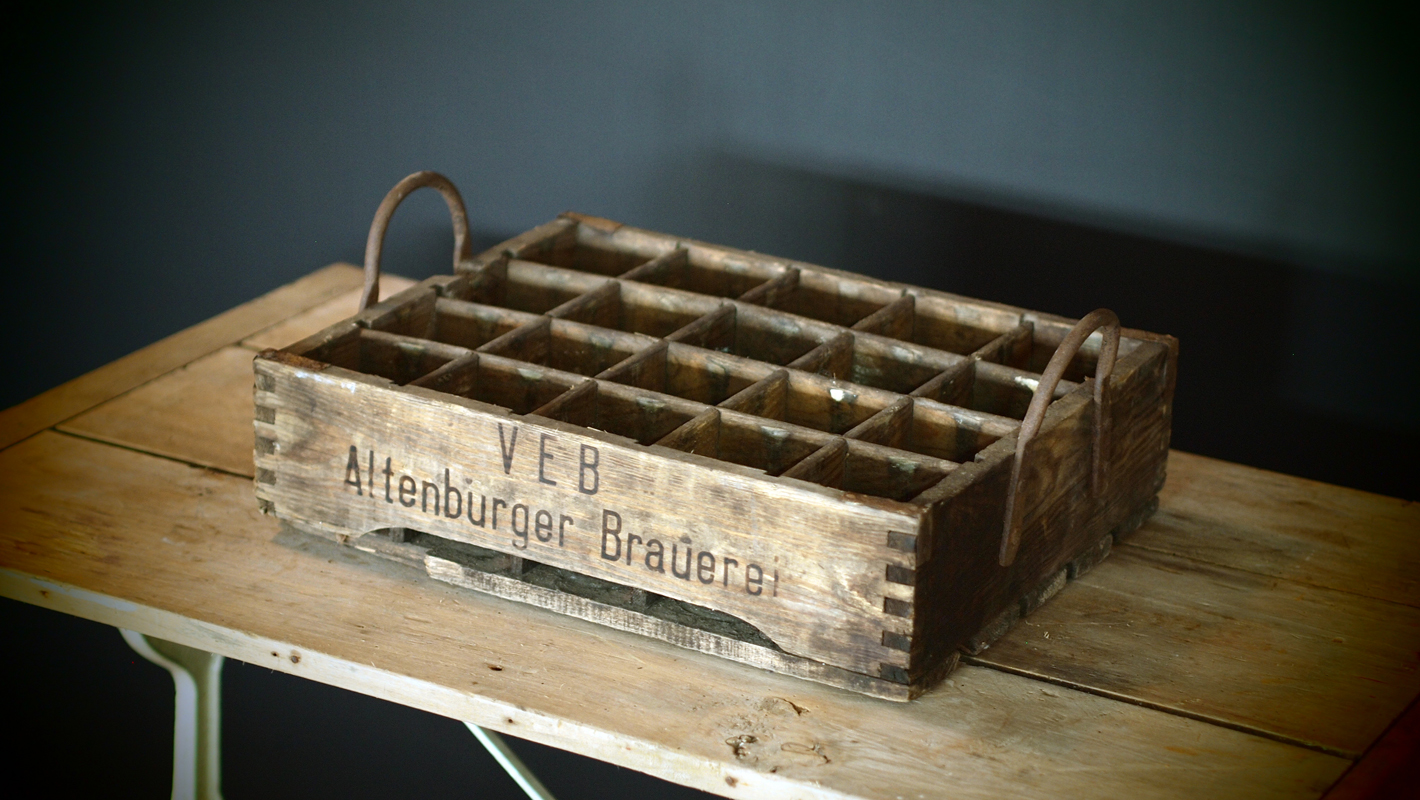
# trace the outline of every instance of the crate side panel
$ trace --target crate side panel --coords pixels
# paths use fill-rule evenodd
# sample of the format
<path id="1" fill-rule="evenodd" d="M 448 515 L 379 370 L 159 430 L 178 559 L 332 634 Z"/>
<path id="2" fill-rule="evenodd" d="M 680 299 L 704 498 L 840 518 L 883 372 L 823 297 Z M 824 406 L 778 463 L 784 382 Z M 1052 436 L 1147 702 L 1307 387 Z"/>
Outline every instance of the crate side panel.
<path id="1" fill-rule="evenodd" d="M 943 497 L 934 506 L 932 520 L 934 543 L 931 561 L 918 567 L 918 610 L 913 658 L 914 670 L 924 670 L 947 656 L 1004 609 L 1066 566 L 1067 562 L 1143 508 L 1162 486 L 1169 442 L 1174 362 L 1168 348 L 1150 343 L 1121 358 L 1112 379 L 1111 435 L 1105 448 L 1109 475 L 1099 498 L 1090 497 L 1089 486 L 1091 441 L 1094 410 L 1087 386 L 1055 402 L 1032 451 L 1020 490 L 1027 504 L 1020 549 L 1012 566 L 1002 568 L 997 561 L 1003 526 L 1002 513 L 1014 455 L 1015 436 L 1002 439 L 942 483 Z"/>

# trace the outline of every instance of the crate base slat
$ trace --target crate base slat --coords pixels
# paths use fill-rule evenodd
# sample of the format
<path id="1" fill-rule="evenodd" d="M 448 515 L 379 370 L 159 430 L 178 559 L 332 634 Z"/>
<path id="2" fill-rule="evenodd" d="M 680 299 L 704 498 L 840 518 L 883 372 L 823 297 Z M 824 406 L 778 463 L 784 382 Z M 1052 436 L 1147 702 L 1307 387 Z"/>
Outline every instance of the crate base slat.
<path id="1" fill-rule="evenodd" d="M 284 521 L 283 526 L 297 534 L 327 539 L 385 559 L 424 570 L 429 577 L 465 589 L 522 603 L 619 630 L 639 634 L 690 650 L 706 653 L 766 670 L 893 701 L 907 701 L 920 694 L 923 688 L 856 673 L 806 658 L 797 657 L 776 648 L 758 645 L 626 608 L 529 583 L 507 575 L 430 554 L 431 547 L 393 542 L 381 533 L 342 532 L 330 526 Z"/>
<path id="2" fill-rule="evenodd" d="M 774 672 L 893 701 L 905 702 L 921 695 L 954 670 L 960 659 L 955 654 L 917 681 L 907 684 L 865 675 L 786 653 L 749 625 L 733 617 L 715 622 L 740 630 L 706 630 L 703 617 L 720 614 L 712 609 L 691 606 L 701 615 L 702 627 L 651 614 L 648 604 L 689 606 L 666 598 L 647 599 L 646 591 L 540 565 L 529 567 L 524 558 L 467 546 L 428 534 L 410 531 L 364 533 L 287 519 L 281 523 L 287 531 L 328 540 L 424 571 L 430 578 L 465 589 L 521 603 Z M 1068 567 L 1027 593 L 962 646 L 962 654 L 977 656 L 1071 581 L 1087 573 L 1109 556 L 1113 543 L 1133 532 L 1159 507 L 1155 496 L 1115 529 L 1070 560 Z M 603 597 L 595 598 L 532 582 L 526 577 L 534 569 L 592 586 Z M 760 641 L 745 641 L 756 636 Z"/>

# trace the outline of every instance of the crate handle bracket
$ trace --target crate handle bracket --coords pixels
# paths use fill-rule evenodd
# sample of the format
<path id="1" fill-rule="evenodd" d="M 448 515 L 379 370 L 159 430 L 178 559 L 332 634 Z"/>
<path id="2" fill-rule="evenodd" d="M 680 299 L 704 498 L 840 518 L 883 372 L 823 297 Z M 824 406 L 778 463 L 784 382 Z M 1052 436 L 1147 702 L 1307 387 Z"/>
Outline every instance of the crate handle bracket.
<path id="1" fill-rule="evenodd" d="M 428 187 L 436 189 L 443 197 L 451 214 L 455 241 L 454 264 L 456 270 L 460 264 L 473 260 L 469 235 L 467 212 L 461 195 L 449 179 L 434 171 L 420 171 L 405 177 L 390 190 L 377 209 L 368 235 L 364 263 L 364 286 L 359 305 L 360 312 L 379 300 L 380 261 L 384 238 L 391 218 L 399 205 L 407 196 L 419 188 Z"/>
<path id="2" fill-rule="evenodd" d="M 1041 426 L 1056 389 L 1066 369 L 1090 335 L 1101 328 L 1103 339 L 1093 382 L 1094 404 L 1093 443 L 1091 461 L 1090 491 L 1092 496 L 1097 496 L 1105 479 L 1103 453 L 1109 432 L 1107 418 L 1108 386 L 1118 353 L 1121 326 L 1116 315 L 1108 309 L 1097 309 L 1078 321 L 1061 341 L 1041 377 L 1017 434 L 1016 450 L 1007 491 L 1004 519 L 1004 528 L 998 560 L 1001 566 L 1010 566 L 1014 561 L 1020 542 L 1025 504 L 1020 501 L 1019 490 L 1027 448 Z"/>

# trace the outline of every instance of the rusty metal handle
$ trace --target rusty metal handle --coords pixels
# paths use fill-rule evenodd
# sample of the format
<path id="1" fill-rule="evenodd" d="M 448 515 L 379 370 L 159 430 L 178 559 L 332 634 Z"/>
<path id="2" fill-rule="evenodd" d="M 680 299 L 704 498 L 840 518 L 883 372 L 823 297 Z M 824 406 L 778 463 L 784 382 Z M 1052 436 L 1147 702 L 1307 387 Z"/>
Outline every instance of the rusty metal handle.
<path id="1" fill-rule="evenodd" d="M 1078 321 L 1060 343 L 1040 379 L 1017 435 L 1016 451 L 1006 498 L 1003 535 L 998 560 L 1001 566 L 1012 565 L 1019 547 L 1024 506 L 1019 497 L 1020 482 L 1027 446 L 1037 433 L 1063 373 L 1088 337 L 1097 330 L 1103 329 L 1103 337 L 1094 380 L 1094 396 L 1095 408 L 1090 493 L 1097 496 L 1104 478 L 1103 452 L 1107 438 L 1107 386 L 1117 358 L 1120 335 L 1120 324 L 1116 315 L 1108 309 L 1097 309 Z"/>
<path id="2" fill-rule="evenodd" d="M 376 211 L 367 239 L 364 264 L 364 287 L 359 306 L 362 311 L 369 305 L 378 302 L 379 292 L 380 261 L 384 237 L 390 220 L 399 204 L 412 192 L 422 187 L 431 187 L 439 191 L 448 206 L 452 219 L 455 241 L 454 264 L 456 268 L 461 262 L 472 260 L 471 243 L 468 233 L 467 213 L 461 195 L 453 184 L 441 174 L 430 171 L 421 171 L 410 175 L 400 181 L 385 197 Z"/>

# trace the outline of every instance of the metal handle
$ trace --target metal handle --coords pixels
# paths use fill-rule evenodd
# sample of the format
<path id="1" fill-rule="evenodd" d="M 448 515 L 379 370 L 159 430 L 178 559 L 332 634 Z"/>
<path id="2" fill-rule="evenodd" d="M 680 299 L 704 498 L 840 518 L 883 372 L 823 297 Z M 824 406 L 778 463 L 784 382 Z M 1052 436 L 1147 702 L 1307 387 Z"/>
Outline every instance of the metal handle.
<path id="1" fill-rule="evenodd" d="M 461 195 L 452 183 L 441 174 L 430 171 L 421 171 L 410 175 L 399 182 L 385 197 L 376 211 L 368 236 L 364 264 L 364 287 L 359 306 L 361 311 L 379 300 L 380 260 L 384 237 L 390 220 L 399 204 L 412 192 L 422 187 L 431 187 L 439 191 L 448 206 L 452 219 L 455 241 L 454 264 L 456 268 L 461 263 L 472 259 L 471 242 L 469 238 L 467 213 Z"/>
<path id="2" fill-rule="evenodd" d="M 1098 495 L 1104 476 L 1103 452 L 1107 435 L 1107 385 L 1117 357 L 1120 337 L 1120 325 L 1117 316 L 1108 309 L 1097 309 L 1080 320 L 1061 341 L 1040 379 L 1017 435 L 1016 451 L 1006 498 L 1003 535 L 998 559 L 1001 566 L 1011 566 L 1019 548 L 1024 504 L 1019 501 L 1019 487 L 1027 446 L 1037 433 L 1063 373 L 1088 337 L 1097 330 L 1103 328 L 1103 341 L 1097 363 L 1094 385 L 1095 414 L 1090 489 L 1092 495 Z"/>

